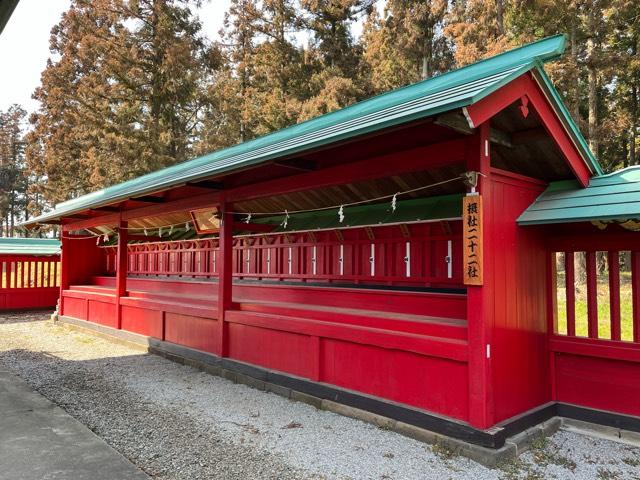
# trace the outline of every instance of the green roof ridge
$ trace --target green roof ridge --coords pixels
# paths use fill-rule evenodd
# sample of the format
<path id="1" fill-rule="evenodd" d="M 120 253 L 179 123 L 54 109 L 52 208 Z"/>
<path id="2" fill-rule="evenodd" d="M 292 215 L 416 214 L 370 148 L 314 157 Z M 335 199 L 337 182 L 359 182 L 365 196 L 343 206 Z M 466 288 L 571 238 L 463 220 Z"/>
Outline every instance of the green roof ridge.
<path id="1" fill-rule="evenodd" d="M 0 254 L 21 255 L 21 254 L 28 255 L 49 255 L 58 254 L 60 251 L 60 241 L 57 239 L 33 238 L 7 237 L 0 237 Z"/>

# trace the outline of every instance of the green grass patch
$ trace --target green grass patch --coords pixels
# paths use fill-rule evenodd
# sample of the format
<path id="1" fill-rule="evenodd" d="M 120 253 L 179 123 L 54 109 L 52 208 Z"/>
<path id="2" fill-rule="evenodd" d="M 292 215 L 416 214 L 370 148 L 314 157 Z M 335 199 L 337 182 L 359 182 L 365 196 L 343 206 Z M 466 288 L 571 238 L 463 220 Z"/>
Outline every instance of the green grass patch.
<path id="1" fill-rule="evenodd" d="M 633 318 L 632 291 L 630 273 L 622 272 L 620 280 L 620 302 L 621 324 L 621 340 L 633 341 Z M 610 295 L 607 275 L 599 275 L 597 286 L 598 326 L 598 338 L 611 339 Z M 588 337 L 588 315 L 587 292 L 586 284 L 576 282 L 575 291 L 575 323 L 576 335 L 582 337 Z M 567 334 L 566 293 L 564 275 L 559 272 L 557 283 L 557 332 L 561 334 Z"/>

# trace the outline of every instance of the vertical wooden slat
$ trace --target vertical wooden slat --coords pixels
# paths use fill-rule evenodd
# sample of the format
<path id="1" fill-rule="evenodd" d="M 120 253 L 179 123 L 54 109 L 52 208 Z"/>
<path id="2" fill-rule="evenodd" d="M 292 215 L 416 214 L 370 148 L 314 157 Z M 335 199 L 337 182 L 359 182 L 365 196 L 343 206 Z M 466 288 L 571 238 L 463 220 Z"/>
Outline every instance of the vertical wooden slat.
<path id="1" fill-rule="evenodd" d="M 631 254 L 632 280 L 632 295 L 633 317 L 633 341 L 640 344 L 640 252 L 634 251 Z"/>
<path id="2" fill-rule="evenodd" d="M 565 284 L 566 290 L 565 294 L 566 298 L 567 333 L 568 336 L 576 336 L 575 327 L 575 259 L 574 252 L 565 252 Z"/>
<path id="3" fill-rule="evenodd" d="M 229 213 L 230 206 L 223 203 L 219 206 L 222 212 L 221 225 L 219 235 L 219 268 L 218 287 L 218 315 L 217 322 L 218 326 L 217 345 L 218 343 L 217 353 L 223 357 L 228 356 L 229 346 L 229 328 L 225 318 L 228 310 L 232 308 L 233 268 L 233 214 Z"/>
<path id="4" fill-rule="evenodd" d="M 557 290 L 557 253 L 553 252 L 548 256 L 548 275 L 547 279 L 548 283 L 548 310 L 547 314 L 548 320 L 548 334 L 558 334 L 558 319 Z"/>
<path id="5" fill-rule="evenodd" d="M 598 313 L 597 290 L 597 276 L 596 251 L 590 251 L 586 253 L 587 294 L 587 306 L 588 328 L 588 338 L 598 338 Z"/>
<path id="6" fill-rule="evenodd" d="M 116 260 L 116 299 L 116 306 L 117 328 L 122 329 L 122 314 L 120 306 L 120 302 L 121 298 L 127 295 L 127 290 L 128 250 L 128 225 L 127 221 L 120 220 L 118 227 L 118 234 Z"/>
<path id="7" fill-rule="evenodd" d="M 609 251 L 608 254 L 609 280 L 610 304 L 610 313 L 611 335 L 611 340 L 621 340 L 621 322 L 620 299 L 620 282 L 619 259 L 619 251 Z"/>
<path id="8" fill-rule="evenodd" d="M 558 319 L 557 290 L 557 252 L 553 252 L 548 256 L 547 271 L 548 279 L 547 277 L 548 292 L 547 290 L 548 301 L 547 305 L 548 309 L 547 318 L 548 316 L 547 331 L 547 343 L 552 334 L 558 334 Z M 556 353 L 550 349 L 548 351 L 549 358 L 550 380 L 550 386 L 551 398 L 553 401 L 557 397 L 556 386 L 555 365 Z M 565 252 L 565 267 L 567 262 L 567 255 Z"/>

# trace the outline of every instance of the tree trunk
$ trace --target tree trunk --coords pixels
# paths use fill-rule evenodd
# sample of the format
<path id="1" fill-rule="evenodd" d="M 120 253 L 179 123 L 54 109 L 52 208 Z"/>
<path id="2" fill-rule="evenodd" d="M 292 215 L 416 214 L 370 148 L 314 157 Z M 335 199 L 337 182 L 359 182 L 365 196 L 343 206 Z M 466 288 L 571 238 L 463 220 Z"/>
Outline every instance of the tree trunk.
<path id="1" fill-rule="evenodd" d="M 589 146 L 595 156 L 598 157 L 598 125 L 597 96 L 598 80 L 596 66 L 596 43 L 594 38 L 596 25 L 595 10 L 595 5 L 590 5 L 588 17 L 588 26 L 589 36 L 587 42 L 587 52 L 588 58 L 587 62 L 588 82 L 588 124 Z"/>
<path id="2" fill-rule="evenodd" d="M 573 117 L 577 122 L 580 118 L 579 103 L 580 94 L 579 93 L 579 76 L 577 72 L 578 55 L 578 51 L 576 29 L 576 17 L 574 13 L 572 17 L 571 32 L 571 57 L 574 70 L 572 103 L 571 108 L 573 113 Z"/>
<path id="3" fill-rule="evenodd" d="M 498 32 L 501 36 L 505 36 L 504 17 L 504 7 L 503 0 L 496 0 L 496 20 Z"/>

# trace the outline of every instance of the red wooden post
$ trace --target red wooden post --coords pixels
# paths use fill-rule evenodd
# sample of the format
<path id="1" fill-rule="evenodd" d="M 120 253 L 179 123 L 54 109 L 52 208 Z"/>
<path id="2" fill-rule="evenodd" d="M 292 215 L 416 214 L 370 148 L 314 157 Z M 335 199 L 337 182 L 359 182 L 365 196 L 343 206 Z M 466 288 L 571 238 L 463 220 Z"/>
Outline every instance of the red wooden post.
<path id="1" fill-rule="evenodd" d="M 576 336 L 575 327 L 575 271 L 574 252 L 570 251 L 571 252 L 565 252 L 565 282 L 566 290 L 565 294 L 566 298 L 567 336 Z"/>
<path id="2" fill-rule="evenodd" d="M 609 251 L 608 254 L 609 280 L 610 304 L 610 314 L 611 336 L 611 340 L 621 340 L 621 322 L 620 299 L 620 283 L 619 260 L 619 251 Z"/>
<path id="3" fill-rule="evenodd" d="M 116 269 L 116 304 L 117 326 L 118 330 L 122 328 L 122 318 L 120 302 L 121 297 L 126 296 L 126 283 L 128 264 L 128 221 L 119 220 L 118 233 Z"/>
<path id="4" fill-rule="evenodd" d="M 467 313 L 469 361 L 468 365 L 469 387 L 469 423 L 475 427 L 483 429 L 493 425 L 493 409 L 491 375 L 491 327 L 490 310 L 493 280 L 491 273 L 490 263 L 491 259 L 487 258 L 484 263 L 484 286 L 467 286 Z M 483 239 L 485 252 L 490 252 L 491 248 L 488 244 L 492 235 L 490 189 L 490 156 L 489 135 L 490 125 L 488 121 L 478 127 L 478 134 L 470 137 L 466 154 L 466 169 L 482 173 L 485 177 L 480 176 L 478 190 L 486 200 L 484 204 L 484 212 Z"/>
<path id="5" fill-rule="evenodd" d="M 632 277 L 632 291 L 633 313 L 633 341 L 640 344 L 640 252 L 633 251 L 631 255 Z"/>
<path id="6" fill-rule="evenodd" d="M 598 338 L 598 318 L 597 287 L 597 276 L 596 253 L 595 251 L 586 252 L 586 264 L 587 286 L 587 305 L 588 327 L 588 334 L 589 338 Z"/>
<path id="7" fill-rule="evenodd" d="M 552 252 L 549 256 L 547 265 L 548 269 L 548 292 L 547 290 L 548 300 L 547 304 L 548 308 L 547 316 L 548 318 L 548 333 L 553 334 L 558 333 L 557 310 L 558 310 L 557 301 L 557 261 L 556 256 L 557 254 Z"/>
<path id="8" fill-rule="evenodd" d="M 558 313 L 557 300 L 557 253 L 551 252 L 548 257 L 547 267 L 548 271 L 547 280 L 547 294 L 548 298 L 547 305 L 548 310 L 547 315 L 548 320 L 547 325 L 547 342 L 553 334 L 558 334 L 557 313 Z M 555 352 L 549 349 L 548 353 L 549 357 L 550 379 L 550 389 L 551 399 L 555 400 L 557 396 L 556 387 L 556 383 Z M 566 262 L 566 253 L 565 260 Z"/>
<path id="9" fill-rule="evenodd" d="M 219 207 L 221 213 L 219 239 L 218 272 L 218 351 L 219 355 L 223 357 L 228 356 L 228 326 L 225 320 L 225 313 L 232 307 L 233 237 L 233 218 L 232 214 L 228 212 L 230 205 L 222 202 Z"/>
<path id="10" fill-rule="evenodd" d="M 67 237 L 68 233 L 61 231 L 61 244 L 60 267 L 60 279 L 59 308 L 59 315 L 64 315 L 63 291 L 69 289 L 69 276 L 71 248 L 71 240 Z M 35 274 L 33 275 L 34 281 L 34 288 L 36 285 Z M 33 269 L 35 273 L 36 270 L 36 265 L 34 263 Z"/>

